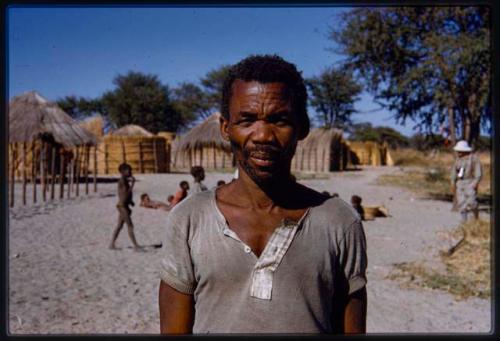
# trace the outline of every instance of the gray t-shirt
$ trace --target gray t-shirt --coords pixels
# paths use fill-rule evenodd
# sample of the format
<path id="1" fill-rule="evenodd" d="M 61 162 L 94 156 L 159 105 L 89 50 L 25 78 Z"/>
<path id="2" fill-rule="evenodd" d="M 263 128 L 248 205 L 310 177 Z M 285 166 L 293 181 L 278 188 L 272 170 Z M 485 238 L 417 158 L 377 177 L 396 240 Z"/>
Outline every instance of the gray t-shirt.
<path id="1" fill-rule="evenodd" d="M 215 201 L 215 188 L 187 197 L 169 213 L 164 235 L 160 275 L 163 281 L 180 292 L 194 295 L 195 307 L 194 333 L 332 333 L 332 313 L 335 297 L 342 293 L 353 293 L 366 285 L 366 241 L 360 217 L 352 207 L 339 198 L 330 198 L 320 205 L 309 209 L 298 223 L 284 220 L 274 232 L 259 258 L 229 228 Z"/>

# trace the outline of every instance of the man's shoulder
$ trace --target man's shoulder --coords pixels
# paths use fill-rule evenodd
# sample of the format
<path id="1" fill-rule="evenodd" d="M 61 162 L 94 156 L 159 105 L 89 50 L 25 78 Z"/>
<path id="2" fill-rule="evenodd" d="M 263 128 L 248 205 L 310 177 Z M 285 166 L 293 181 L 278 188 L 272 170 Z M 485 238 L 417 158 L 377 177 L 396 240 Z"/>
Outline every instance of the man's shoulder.
<path id="1" fill-rule="evenodd" d="M 179 217 L 190 217 L 194 215 L 206 212 L 211 210 L 208 209 L 212 203 L 211 200 L 213 200 L 213 190 L 209 190 L 195 193 L 189 195 L 177 204 L 174 207 L 170 212 L 169 215 Z"/>
<path id="2" fill-rule="evenodd" d="M 339 197 L 333 197 L 326 200 L 319 205 L 312 208 L 311 211 L 311 218 L 316 223 L 323 225 L 344 229 L 348 228 L 357 222 L 361 223 L 361 218 L 356 210 L 349 204 Z"/>

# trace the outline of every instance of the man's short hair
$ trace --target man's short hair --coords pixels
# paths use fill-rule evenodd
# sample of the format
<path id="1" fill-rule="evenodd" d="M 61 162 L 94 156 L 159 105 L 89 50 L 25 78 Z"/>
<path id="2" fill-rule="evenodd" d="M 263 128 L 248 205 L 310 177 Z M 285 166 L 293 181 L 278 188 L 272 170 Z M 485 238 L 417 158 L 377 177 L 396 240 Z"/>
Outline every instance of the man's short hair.
<path id="1" fill-rule="evenodd" d="M 220 110 L 223 117 L 228 120 L 229 118 L 229 106 L 232 93 L 232 86 L 235 80 L 252 81 L 256 81 L 262 83 L 270 83 L 275 82 L 284 83 L 290 89 L 293 102 L 294 113 L 298 115 L 301 133 L 299 138 L 304 138 L 309 133 L 310 123 L 307 113 L 307 92 L 303 77 L 294 64 L 288 62 L 276 55 L 251 55 L 231 67 L 227 76 L 223 84 Z"/>
<path id="2" fill-rule="evenodd" d="M 132 170 L 131 166 L 130 165 L 126 163 L 123 163 L 119 165 L 118 169 L 120 173 L 122 173 L 126 170 L 128 170 L 126 169 Z"/>

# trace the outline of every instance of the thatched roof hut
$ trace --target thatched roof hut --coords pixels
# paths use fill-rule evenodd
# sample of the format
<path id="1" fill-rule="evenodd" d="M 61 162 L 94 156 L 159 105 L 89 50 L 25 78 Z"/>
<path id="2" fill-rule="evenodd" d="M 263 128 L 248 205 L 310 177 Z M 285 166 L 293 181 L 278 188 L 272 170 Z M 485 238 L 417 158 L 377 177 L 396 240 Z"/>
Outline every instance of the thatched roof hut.
<path id="1" fill-rule="evenodd" d="M 138 125 L 130 124 L 122 127 L 112 132 L 111 135 L 118 136 L 153 136 L 155 135 L 144 128 Z"/>
<path id="2" fill-rule="evenodd" d="M 175 153 L 175 159 L 174 164 L 176 168 L 181 169 L 187 168 L 197 164 L 207 169 L 222 169 L 234 167 L 234 163 L 230 143 L 222 138 L 220 131 L 220 122 L 219 124 L 220 113 L 213 114 L 201 123 L 190 130 L 184 135 L 175 139 L 172 145 L 173 153 Z"/>
<path id="3" fill-rule="evenodd" d="M 102 116 L 98 115 L 87 118 L 79 123 L 83 127 L 94 134 L 97 138 L 101 138 L 104 134 L 104 120 Z"/>
<path id="4" fill-rule="evenodd" d="M 55 103 L 49 101 L 36 92 L 32 91 L 13 98 L 9 105 L 9 143 L 33 142 L 42 136 L 46 137 L 51 136 L 54 141 L 64 147 L 69 148 L 84 145 L 94 145 L 96 142 L 96 137 L 66 113 Z"/>
<path id="5" fill-rule="evenodd" d="M 298 143 L 295 155 L 292 161 L 292 170 L 300 171 L 327 172 L 337 170 L 341 170 L 345 168 L 346 163 L 344 155 L 345 149 L 342 143 L 343 139 L 343 134 L 342 130 L 333 128 L 331 129 L 317 128 L 311 130 L 306 138 Z"/>

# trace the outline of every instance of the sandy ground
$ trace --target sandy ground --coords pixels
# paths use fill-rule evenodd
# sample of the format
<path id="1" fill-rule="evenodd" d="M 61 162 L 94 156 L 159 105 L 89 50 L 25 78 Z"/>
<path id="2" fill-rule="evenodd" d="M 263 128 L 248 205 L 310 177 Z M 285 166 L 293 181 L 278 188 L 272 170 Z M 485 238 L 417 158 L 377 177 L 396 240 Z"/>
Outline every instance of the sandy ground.
<path id="1" fill-rule="evenodd" d="M 139 244 L 148 245 L 144 253 L 133 252 L 125 228 L 116 242 L 120 250 L 114 251 L 108 249 L 112 231 L 116 223 L 116 183 L 100 183 L 97 193 L 84 194 L 84 187 L 80 187 L 80 196 L 44 203 L 32 204 L 31 188 L 28 187 L 28 206 L 21 205 L 20 185 L 16 189 L 16 206 L 10 210 L 9 231 L 9 333 L 14 334 L 71 334 L 76 333 L 99 334 L 155 334 L 159 332 L 157 293 L 159 281 L 158 272 L 161 249 L 153 246 L 160 243 L 163 224 L 167 212 L 136 207 L 132 215 Z M 438 263 L 438 250 L 446 247 L 449 242 L 441 236 L 458 225 L 459 215 L 450 211 L 451 203 L 418 199 L 408 191 L 395 187 L 379 186 L 375 184 L 376 177 L 384 173 L 398 173 L 399 168 L 381 167 L 359 171 L 330 174 L 328 179 L 300 180 L 304 184 L 321 191 L 336 192 L 347 201 L 353 193 L 360 195 L 366 205 L 384 205 L 392 216 L 364 222 L 368 246 L 368 306 L 367 333 L 485 333 L 491 331 L 491 304 L 489 300 L 474 298 L 458 301 L 450 294 L 438 290 L 401 288 L 398 283 L 385 278 L 394 263 L 417 260 Z M 176 190 L 179 181 L 192 179 L 186 174 L 157 174 L 153 175 L 137 175 L 135 198 L 137 204 L 141 193 L 146 192 L 155 200 L 166 200 L 166 196 Z M 209 173 L 205 182 L 210 188 L 220 179 L 231 180 L 231 173 Z"/>

